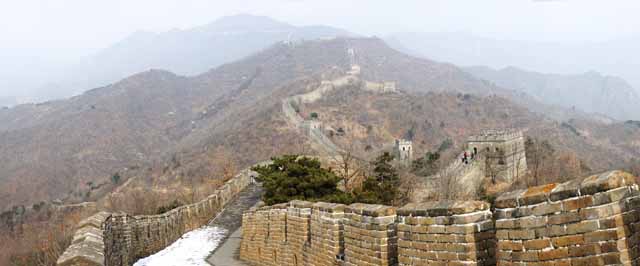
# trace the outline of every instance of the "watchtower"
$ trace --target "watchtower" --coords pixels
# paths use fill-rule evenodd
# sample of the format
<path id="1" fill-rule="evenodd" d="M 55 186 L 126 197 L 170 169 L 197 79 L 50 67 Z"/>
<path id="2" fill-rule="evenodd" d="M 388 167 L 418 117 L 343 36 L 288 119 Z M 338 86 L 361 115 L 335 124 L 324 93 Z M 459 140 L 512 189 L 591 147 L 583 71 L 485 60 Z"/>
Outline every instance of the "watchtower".
<path id="1" fill-rule="evenodd" d="M 396 139 L 395 142 L 395 152 L 396 158 L 402 162 L 409 163 L 412 161 L 413 155 L 412 143 L 410 140 L 400 139 Z"/>
<path id="2" fill-rule="evenodd" d="M 527 167 L 523 132 L 515 129 L 507 129 L 503 130 L 483 130 L 480 134 L 469 136 L 467 143 L 468 150 L 478 153 L 485 161 L 484 167 L 485 177 L 490 178 L 494 181 L 499 180 L 511 182 L 516 178 L 526 173 Z"/>

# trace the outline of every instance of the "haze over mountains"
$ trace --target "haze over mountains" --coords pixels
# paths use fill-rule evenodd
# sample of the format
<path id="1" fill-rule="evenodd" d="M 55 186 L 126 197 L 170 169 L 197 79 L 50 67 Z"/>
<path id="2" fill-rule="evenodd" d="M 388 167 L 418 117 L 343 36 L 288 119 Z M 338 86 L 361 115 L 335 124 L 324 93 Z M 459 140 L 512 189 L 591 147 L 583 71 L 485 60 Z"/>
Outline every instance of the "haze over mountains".
<path id="1" fill-rule="evenodd" d="M 20 88 L 21 84 L 27 87 L 21 88 L 31 92 L 21 97 L 20 101 L 36 102 L 69 97 L 93 88 L 107 85 L 135 73 L 153 69 L 165 69 L 183 75 L 195 75 L 225 63 L 233 61 L 249 55 L 280 41 L 297 41 L 305 39 L 318 39 L 339 36 L 355 36 L 345 30 L 324 26 L 305 26 L 299 27 L 265 17 L 246 15 L 238 15 L 221 18 L 209 24 L 195 28 L 157 33 L 139 31 L 109 47 L 71 64 L 53 67 L 43 72 L 34 72 L 29 83 L 23 80 L 12 82 L 5 81 L 7 85 Z M 15 99 L 0 99 L 0 106 L 15 104 Z M 40 80 L 42 84 L 36 84 L 33 79 Z"/>
<path id="2" fill-rule="evenodd" d="M 637 70 L 640 66 L 640 56 L 637 52 L 637 48 L 640 44 L 640 36 L 636 36 L 599 42 L 589 42 L 563 43 L 505 40 L 487 38 L 464 32 L 434 33 L 407 32 L 392 34 L 385 39 L 393 46 L 414 55 L 418 55 L 463 66 L 487 66 L 498 69 L 512 66 L 536 72 L 564 74 L 576 74 L 594 71 L 609 75 L 621 77 L 629 82 L 636 89 L 640 89 L 640 77 Z"/>
<path id="3" fill-rule="evenodd" d="M 509 67 L 497 70 L 486 67 L 465 67 L 466 71 L 479 78 L 494 82 L 498 86 L 523 92 L 535 97 L 539 101 L 544 103 L 582 110 L 586 112 L 601 114 L 622 120 L 631 120 L 640 118 L 640 95 L 626 81 L 620 78 L 611 76 L 605 76 L 597 72 L 589 72 L 582 74 L 567 75 L 555 74 L 546 74 L 528 71 L 513 67 Z"/>
<path id="4" fill-rule="evenodd" d="M 503 75 L 489 74 L 479 68 L 467 68 L 474 74 L 481 78 L 489 80 L 502 87 L 526 93 L 545 103 L 571 109 L 576 108 L 581 111 L 604 114 L 616 119 L 640 119 L 639 107 L 634 103 L 639 94 L 622 78 L 609 75 L 618 73 L 639 85 L 640 80 L 636 81 L 634 57 L 632 41 L 608 42 L 578 47 L 554 44 L 492 40 L 462 33 L 399 33 L 390 35 L 386 39 L 393 47 L 405 52 L 444 62 L 448 62 L 463 66 L 487 66 L 495 68 L 515 66 L 509 70 L 524 68 L 522 73 L 500 71 Z M 176 30 L 162 33 L 138 32 L 90 57 L 56 71 L 39 71 L 26 83 L 33 87 L 35 80 L 46 81 L 46 85 L 33 89 L 27 99 L 34 102 L 63 98 L 79 94 L 88 89 L 107 85 L 132 74 L 150 69 L 165 69 L 181 75 L 193 75 L 252 54 L 280 41 L 295 41 L 355 35 L 345 30 L 324 26 L 306 26 L 298 27 L 265 17 L 246 15 L 239 15 L 221 18 L 207 25 L 185 30 Z M 0 97 L 0 106 L 10 106 L 26 99 L 22 97 Z M 545 78 L 522 74 L 536 71 L 551 74 Z M 20 83 L 5 80 L 6 86 L 20 87 Z M 566 73 L 563 79 L 554 73 Z M 561 95 L 568 95 L 560 100 L 553 98 Z M 589 56 L 592 54 L 605 54 L 608 56 Z M 586 70 L 595 70 L 602 74 L 597 74 Z M 583 93 L 573 93 L 576 89 Z"/>

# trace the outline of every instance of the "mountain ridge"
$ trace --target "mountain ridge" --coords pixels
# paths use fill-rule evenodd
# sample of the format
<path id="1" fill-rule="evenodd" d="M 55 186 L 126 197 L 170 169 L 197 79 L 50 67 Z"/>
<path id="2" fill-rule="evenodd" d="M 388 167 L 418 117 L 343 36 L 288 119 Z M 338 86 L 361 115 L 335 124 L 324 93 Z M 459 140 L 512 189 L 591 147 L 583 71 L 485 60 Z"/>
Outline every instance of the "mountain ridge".
<path id="1" fill-rule="evenodd" d="M 608 115 L 619 120 L 631 120 L 640 118 L 640 96 L 627 82 L 617 76 L 603 75 L 595 71 L 591 71 L 580 74 L 567 75 L 561 74 L 551 74 L 525 70 L 511 66 L 496 70 L 485 66 L 475 66 L 462 68 L 466 71 L 479 78 L 486 79 L 502 87 L 514 89 L 533 96 L 541 102 L 562 106 L 566 108 L 577 108 L 586 112 Z"/>

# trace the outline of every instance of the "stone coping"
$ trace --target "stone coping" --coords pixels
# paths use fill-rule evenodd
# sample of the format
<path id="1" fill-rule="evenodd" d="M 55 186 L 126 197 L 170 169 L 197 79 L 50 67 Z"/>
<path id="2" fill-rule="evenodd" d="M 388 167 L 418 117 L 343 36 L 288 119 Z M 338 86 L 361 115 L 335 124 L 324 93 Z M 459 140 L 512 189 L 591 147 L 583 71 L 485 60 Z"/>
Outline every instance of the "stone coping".
<path id="1" fill-rule="evenodd" d="M 345 213 L 351 213 L 365 216 L 378 217 L 391 216 L 396 215 L 396 209 L 395 207 L 373 204 L 356 203 L 346 206 Z"/>
<path id="2" fill-rule="evenodd" d="M 397 214 L 401 216 L 419 216 L 432 217 L 456 215 L 472 213 L 482 211 L 490 210 L 490 205 L 488 202 L 480 201 L 459 201 L 445 200 L 443 201 L 439 201 L 420 203 L 410 203 L 397 210 Z"/>
<path id="3" fill-rule="evenodd" d="M 73 236 L 72 243 L 58 259 L 56 264 L 60 266 L 75 265 L 104 265 L 105 258 L 104 249 L 103 226 L 105 222 L 111 215 L 111 213 L 105 212 L 99 212 L 85 219 L 78 223 L 77 228 Z"/>
<path id="4" fill-rule="evenodd" d="M 576 179 L 559 184 L 555 183 L 508 192 L 501 195 L 495 200 L 495 208 L 513 208 L 525 205 L 529 205 L 551 201 L 557 201 L 574 197 L 588 195 L 592 195 L 601 192 L 621 187 L 637 185 L 636 177 L 626 172 L 614 170 L 597 175 L 593 175 L 585 178 Z"/>
<path id="5" fill-rule="evenodd" d="M 314 204 L 313 205 L 312 209 L 317 210 L 332 213 L 343 213 L 345 210 L 347 206 L 343 204 L 332 203 L 320 202 L 319 202 Z"/>
<path id="6" fill-rule="evenodd" d="M 514 208 L 525 205 L 532 205 L 544 202 L 557 201 L 580 196 L 591 195 L 601 192 L 621 187 L 637 185 L 636 177 L 623 171 L 616 170 L 572 180 L 560 184 L 556 183 L 507 192 L 500 195 L 493 204 L 497 208 Z M 491 210 L 491 205 L 483 201 L 460 201 L 448 200 L 418 203 L 410 203 L 400 208 L 382 205 L 358 203 L 347 205 L 323 202 L 313 202 L 298 200 L 294 200 L 289 202 L 270 206 L 261 205 L 251 208 L 248 212 L 260 210 L 281 209 L 289 207 L 298 208 L 306 208 L 329 212 L 343 212 L 375 217 L 398 215 L 403 216 L 420 216 L 431 217 L 466 214 L 475 212 Z"/>

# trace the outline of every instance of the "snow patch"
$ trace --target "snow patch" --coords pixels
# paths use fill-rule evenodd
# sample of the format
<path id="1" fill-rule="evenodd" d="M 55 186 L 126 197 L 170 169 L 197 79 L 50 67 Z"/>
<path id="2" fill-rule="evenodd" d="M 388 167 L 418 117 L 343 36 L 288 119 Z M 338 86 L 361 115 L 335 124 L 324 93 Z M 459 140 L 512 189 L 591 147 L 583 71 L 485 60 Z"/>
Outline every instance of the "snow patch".
<path id="1" fill-rule="evenodd" d="M 205 261 L 207 257 L 220 243 L 222 239 L 227 234 L 227 230 L 216 227 L 203 227 L 187 233 L 171 245 L 155 254 L 137 261 L 133 266 L 209 266 L 209 264 Z"/>

